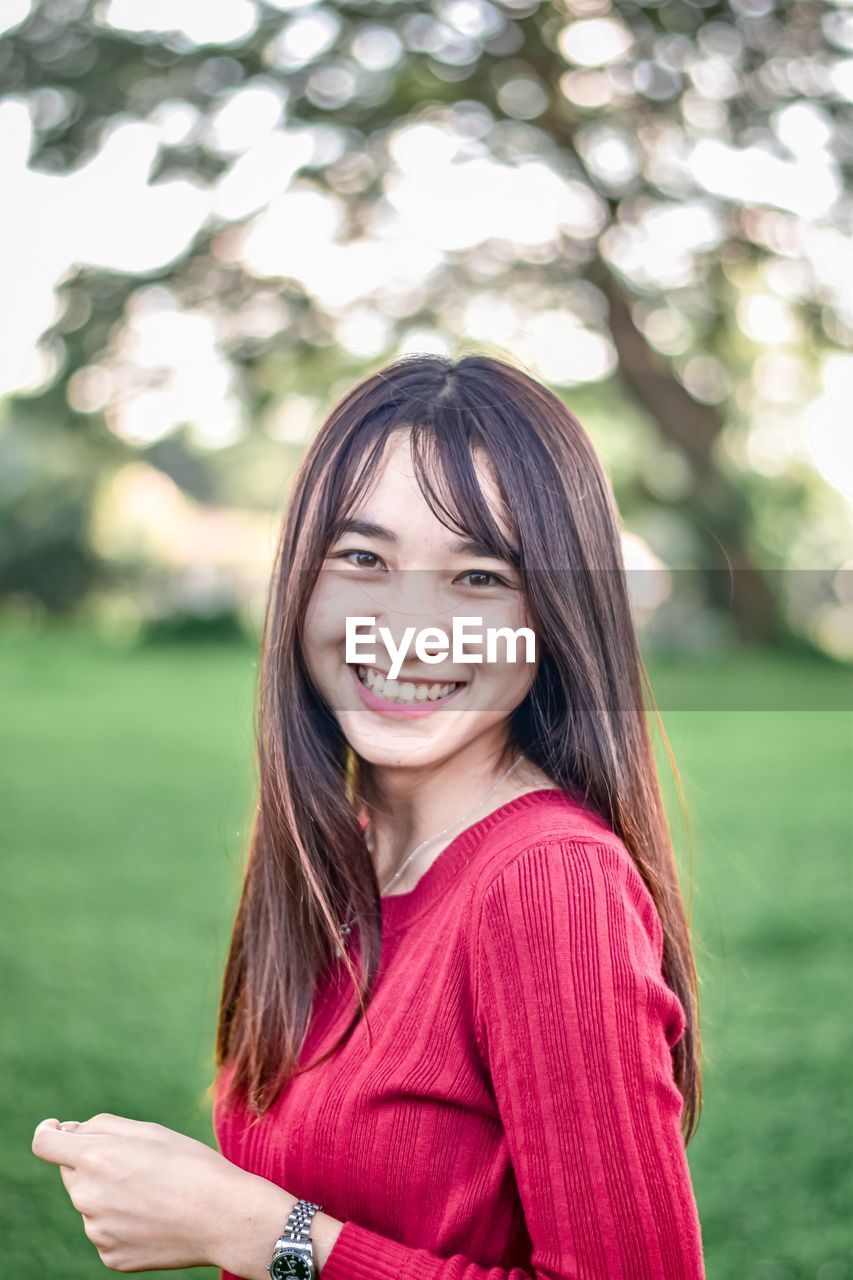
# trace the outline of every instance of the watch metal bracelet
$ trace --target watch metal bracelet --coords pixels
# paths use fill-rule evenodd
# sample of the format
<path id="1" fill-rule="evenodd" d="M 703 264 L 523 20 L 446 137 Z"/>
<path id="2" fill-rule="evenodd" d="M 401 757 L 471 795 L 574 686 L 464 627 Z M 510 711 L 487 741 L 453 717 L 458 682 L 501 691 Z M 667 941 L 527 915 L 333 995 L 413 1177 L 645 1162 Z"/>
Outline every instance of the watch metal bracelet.
<path id="1" fill-rule="evenodd" d="M 309 1233 L 311 1222 L 315 1213 L 321 1210 L 322 1206 L 300 1198 L 293 1206 L 281 1234 L 274 1247 L 272 1261 L 265 1266 L 275 1280 L 279 1280 L 279 1276 L 291 1276 L 296 1280 L 312 1280 L 314 1273 L 313 1246 Z M 281 1259 L 281 1264 L 276 1266 L 277 1259 Z"/>
<path id="2" fill-rule="evenodd" d="M 299 1198 L 291 1210 L 282 1235 L 296 1242 L 307 1240 L 311 1222 L 315 1213 L 321 1210 L 322 1206 Z"/>

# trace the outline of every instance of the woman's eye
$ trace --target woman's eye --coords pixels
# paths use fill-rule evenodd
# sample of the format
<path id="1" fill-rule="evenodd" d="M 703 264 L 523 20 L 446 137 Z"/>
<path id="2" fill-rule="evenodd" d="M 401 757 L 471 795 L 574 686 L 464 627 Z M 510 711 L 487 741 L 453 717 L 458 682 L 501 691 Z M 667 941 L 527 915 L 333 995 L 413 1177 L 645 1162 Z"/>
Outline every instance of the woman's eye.
<path id="1" fill-rule="evenodd" d="M 332 558 L 346 560 L 358 568 L 370 569 L 378 567 L 381 562 L 381 558 L 374 553 L 363 550 L 353 550 L 349 551 L 341 551 Z M 365 563 L 365 559 L 370 562 L 372 563 Z"/>
<path id="2" fill-rule="evenodd" d="M 469 585 L 481 588 L 497 585 L 508 585 L 497 575 L 487 571 L 469 571 L 461 576 L 461 578 L 475 579 Z M 484 583 L 483 579 L 491 580 Z"/>

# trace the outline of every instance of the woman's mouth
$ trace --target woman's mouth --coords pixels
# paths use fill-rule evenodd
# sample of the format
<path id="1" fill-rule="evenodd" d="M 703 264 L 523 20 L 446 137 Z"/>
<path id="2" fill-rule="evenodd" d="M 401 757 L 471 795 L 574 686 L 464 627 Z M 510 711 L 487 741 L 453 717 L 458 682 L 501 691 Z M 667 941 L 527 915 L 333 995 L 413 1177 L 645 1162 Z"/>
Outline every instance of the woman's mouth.
<path id="1" fill-rule="evenodd" d="M 371 709 L 392 717 L 410 717 L 427 715 L 443 706 L 465 687 L 466 682 L 437 682 L 387 679 L 382 673 L 371 667 L 349 665 L 363 702 Z"/>
<path id="2" fill-rule="evenodd" d="M 460 682 L 445 683 L 421 681 L 404 681 L 388 679 L 381 673 L 370 667 L 358 666 L 357 671 L 360 682 L 379 696 L 390 702 L 408 704 L 415 702 L 436 701 L 446 696 L 459 686 Z"/>

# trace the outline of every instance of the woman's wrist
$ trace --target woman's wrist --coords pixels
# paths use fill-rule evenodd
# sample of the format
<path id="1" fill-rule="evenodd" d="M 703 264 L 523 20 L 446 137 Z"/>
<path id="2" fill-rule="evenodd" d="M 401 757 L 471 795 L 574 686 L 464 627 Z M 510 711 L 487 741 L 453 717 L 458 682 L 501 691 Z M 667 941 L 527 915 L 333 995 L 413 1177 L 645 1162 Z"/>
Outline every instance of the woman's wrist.
<path id="1" fill-rule="evenodd" d="M 236 1176 L 231 1180 L 211 1225 L 211 1237 L 208 1250 L 211 1264 L 246 1280 L 270 1280 L 266 1268 L 272 1257 L 274 1245 L 281 1233 L 297 1197 L 268 1180 L 234 1166 Z"/>
<path id="2" fill-rule="evenodd" d="M 245 1280 L 270 1280 L 266 1265 L 271 1261 L 274 1246 L 298 1197 L 268 1180 L 233 1166 L 236 1177 L 227 1188 L 213 1224 L 208 1252 L 211 1264 Z M 319 1274 L 344 1223 L 318 1210 L 314 1215 L 310 1231 L 315 1263 L 315 1275 Z"/>

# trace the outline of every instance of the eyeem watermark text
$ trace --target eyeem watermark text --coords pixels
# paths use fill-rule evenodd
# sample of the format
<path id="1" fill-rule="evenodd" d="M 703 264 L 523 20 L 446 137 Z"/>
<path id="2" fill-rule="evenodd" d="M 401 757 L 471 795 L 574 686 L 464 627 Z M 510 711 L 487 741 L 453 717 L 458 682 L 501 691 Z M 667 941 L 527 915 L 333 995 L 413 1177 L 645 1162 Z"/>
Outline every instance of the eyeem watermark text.
<path id="1" fill-rule="evenodd" d="M 414 641 L 414 651 L 419 660 L 427 664 L 445 661 L 449 656 L 454 663 L 498 662 L 498 640 L 505 641 L 506 661 L 516 663 L 519 638 L 524 638 L 526 663 L 535 663 L 535 632 L 529 628 L 489 627 L 483 630 L 483 618 L 454 616 L 451 637 L 440 627 L 410 628 L 404 630 L 400 645 L 396 645 L 391 631 L 381 625 L 377 633 L 391 660 L 389 678 L 396 679 Z M 377 660 L 375 651 L 363 652 L 364 647 L 377 645 L 376 618 L 367 616 L 346 616 L 346 663 L 374 664 Z M 471 653 L 465 645 L 479 645 L 479 649 Z M 485 638 L 485 659 L 482 653 Z M 358 633 L 371 628 L 365 635 Z"/>

